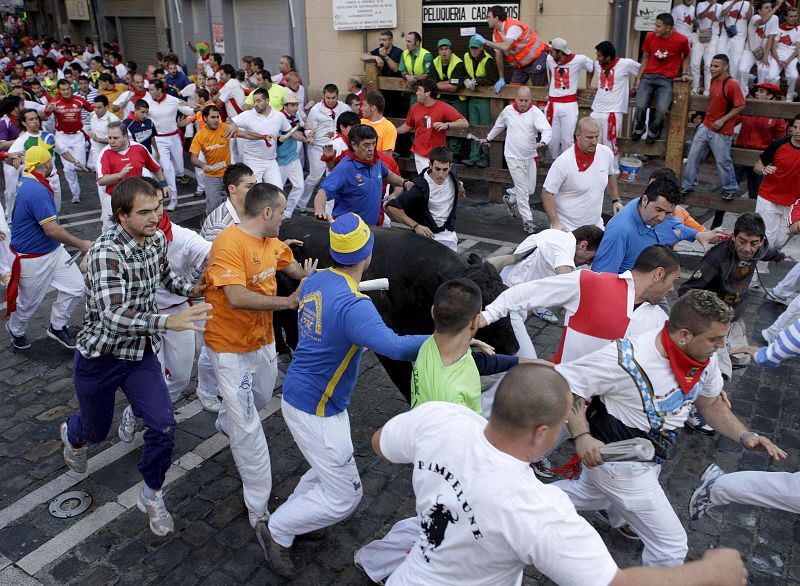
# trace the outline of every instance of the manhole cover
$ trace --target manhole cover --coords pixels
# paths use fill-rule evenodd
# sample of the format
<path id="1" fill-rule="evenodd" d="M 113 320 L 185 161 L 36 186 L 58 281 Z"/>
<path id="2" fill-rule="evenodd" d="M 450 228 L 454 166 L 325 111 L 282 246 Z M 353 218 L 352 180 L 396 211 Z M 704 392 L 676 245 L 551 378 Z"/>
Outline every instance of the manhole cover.
<path id="1" fill-rule="evenodd" d="M 81 491 L 72 491 L 64 493 L 51 502 L 49 509 L 51 515 L 57 518 L 68 518 L 77 516 L 86 511 L 90 506 L 92 502 L 92 498 L 87 492 Z"/>

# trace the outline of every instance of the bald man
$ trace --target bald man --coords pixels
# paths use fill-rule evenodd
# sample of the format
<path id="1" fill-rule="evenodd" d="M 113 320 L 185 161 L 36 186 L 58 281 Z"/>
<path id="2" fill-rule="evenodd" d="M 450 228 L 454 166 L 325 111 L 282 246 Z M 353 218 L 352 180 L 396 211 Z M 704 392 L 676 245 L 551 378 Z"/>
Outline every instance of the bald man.
<path id="1" fill-rule="evenodd" d="M 589 117 L 584 117 L 578 121 L 575 136 L 576 141 L 574 147 L 566 150 L 551 165 L 542 188 L 542 203 L 549 220 L 551 228 L 572 231 L 582 225 L 595 225 L 603 229 L 604 225 L 601 215 L 603 208 L 603 197 L 608 192 L 615 215 L 623 207 L 620 201 L 613 153 L 609 147 L 599 144 L 600 126 L 597 121 Z"/>
<path id="2" fill-rule="evenodd" d="M 743 584 L 747 576 L 739 553 L 730 549 L 711 549 L 702 560 L 673 568 L 618 568 L 594 529 L 578 515 L 564 493 L 537 480 L 528 464 L 546 454 L 557 438 L 570 407 L 570 391 L 563 377 L 546 366 L 529 364 L 512 367 L 499 389 L 489 422 L 465 406 L 431 401 L 392 419 L 371 438 L 377 455 L 394 463 L 414 463 L 413 484 L 420 524 L 411 536 L 410 549 L 400 566 L 388 577 L 387 585 L 520 584 L 524 565 L 532 565 L 561 586 L 649 584 Z"/>
<path id="3" fill-rule="evenodd" d="M 481 140 L 482 145 L 496 138 L 505 128 L 504 154 L 514 185 L 513 189 L 503 195 L 503 199 L 513 217 L 521 216 L 524 230 L 532 235 L 537 229 L 533 221 L 529 199 L 531 194 L 535 191 L 537 172 L 536 165 L 537 149 L 547 145 L 552 136 L 551 127 L 542 111 L 533 105 L 530 89 L 526 86 L 521 86 L 517 91 L 514 102 L 503 109 L 486 138 Z"/>

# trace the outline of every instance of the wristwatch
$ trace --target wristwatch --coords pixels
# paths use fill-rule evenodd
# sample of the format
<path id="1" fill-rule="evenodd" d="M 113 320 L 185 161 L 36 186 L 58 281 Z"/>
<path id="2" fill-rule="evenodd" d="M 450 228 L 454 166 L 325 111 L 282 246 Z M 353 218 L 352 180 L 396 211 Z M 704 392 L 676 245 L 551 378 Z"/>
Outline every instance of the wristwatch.
<path id="1" fill-rule="evenodd" d="M 739 439 L 740 444 L 746 449 L 750 451 L 753 451 L 743 442 L 749 437 L 760 437 L 758 436 L 760 435 L 755 432 L 749 431 L 745 431 L 747 432 L 742 433 Z"/>

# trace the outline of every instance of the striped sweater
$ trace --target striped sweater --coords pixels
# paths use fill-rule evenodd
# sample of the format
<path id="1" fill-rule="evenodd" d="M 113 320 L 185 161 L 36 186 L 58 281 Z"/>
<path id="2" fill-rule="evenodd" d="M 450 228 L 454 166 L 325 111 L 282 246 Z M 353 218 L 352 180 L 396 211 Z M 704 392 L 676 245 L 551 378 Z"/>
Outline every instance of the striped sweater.
<path id="1" fill-rule="evenodd" d="M 800 355 L 800 320 L 797 320 L 782 331 L 768 346 L 760 348 L 757 353 L 755 359 L 758 365 L 773 368 L 779 366 L 782 361 L 791 358 L 796 357 Z"/>

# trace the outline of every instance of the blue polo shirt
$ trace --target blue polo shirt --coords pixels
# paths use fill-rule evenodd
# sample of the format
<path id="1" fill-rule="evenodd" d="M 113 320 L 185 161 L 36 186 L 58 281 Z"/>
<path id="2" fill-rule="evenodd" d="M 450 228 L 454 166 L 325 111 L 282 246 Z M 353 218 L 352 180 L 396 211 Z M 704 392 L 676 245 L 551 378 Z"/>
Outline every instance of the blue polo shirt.
<path id="1" fill-rule="evenodd" d="M 32 177 L 23 175 L 17 186 L 17 191 L 12 210 L 11 218 L 13 227 L 10 244 L 19 254 L 46 254 L 59 247 L 60 243 L 47 235 L 41 225 L 51 221 L 57 222 L 57 214 L 53 197 L 45 186 Z"/>
<path id="2" fill-rule="evenodd" d="M 380 209 L 383 193 L 383 179 L 388 175 L 389 171 L 380 160 L 370 166 L 350 156 L 346 155 L 321 183 L 320 188 L 324 190 L 328 199 L 335 199 L 333 215 L 340 216 L 350 212 L 356 213 L 369 225 L 377 225 L 380 215 Z"/>
<path id="3" fill-rule="evenodd" d="M 605 233 L 591 266 L 593 271 L 620 274 L 633 268 L 637 258 L 644 249 L 655 244 L 671 246 L 682 240 L 694 240 L 697 231 L 686 226 L 671 215 L 653 228 L 645 224 L 638 210 L 639 197 L 628 203 L 621 211 L 610 220 L 606 227 Z"/>

